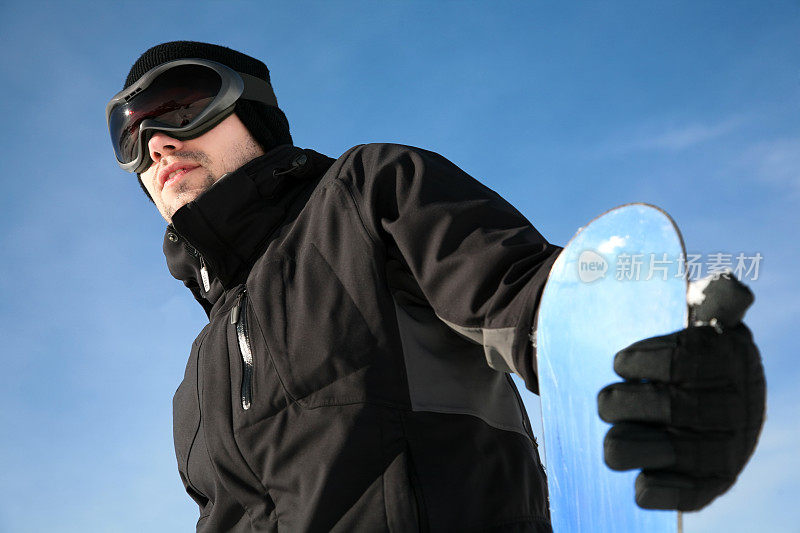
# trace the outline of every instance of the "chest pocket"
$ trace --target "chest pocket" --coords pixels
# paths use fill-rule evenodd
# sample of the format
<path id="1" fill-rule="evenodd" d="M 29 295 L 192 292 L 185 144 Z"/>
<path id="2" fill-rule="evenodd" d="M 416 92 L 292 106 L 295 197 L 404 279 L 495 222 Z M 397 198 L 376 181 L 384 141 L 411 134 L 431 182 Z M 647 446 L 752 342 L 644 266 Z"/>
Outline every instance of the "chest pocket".
<path id="1" fill-rule="evenodd" d="M 293 259 L 274 260 L 257 268 L 263 278 L 248 280 L 248 294 L 252 294 L 253 319 L 265 341 L 284 388 L 292 400 L 307 408 L 354 403 L 366 400 L 367 371 L 378 349 L 377 340 L 367 325 L 367 321 L 344 285 L 326 260 L 314 246 L 309 245 Z"/>

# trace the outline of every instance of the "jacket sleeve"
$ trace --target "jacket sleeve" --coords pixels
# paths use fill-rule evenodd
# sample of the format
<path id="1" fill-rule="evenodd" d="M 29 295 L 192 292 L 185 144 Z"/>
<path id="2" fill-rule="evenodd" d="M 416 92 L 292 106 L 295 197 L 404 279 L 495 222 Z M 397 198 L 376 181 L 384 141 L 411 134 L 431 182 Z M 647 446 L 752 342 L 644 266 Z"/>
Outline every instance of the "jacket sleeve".
<path id="1" fill-rule="evenodd" d="M 428 302 L 439 318 L 458 333 L 482 345 L 488 364 L 497 371 L 513 371 L 522 377 L 530 390 L 538 392 L 535 356 L 532 344 L 532 329 L 540 296 L 552 264 L 561 248 L 548 243 L 523 215 L 497 194 L 436 153 L 400 145 L 377 144 L 357 147 L 351 151 L 343 169 L 342 178 L 350 190 L 365 227 L 374 239 L 401 256 Z"/>

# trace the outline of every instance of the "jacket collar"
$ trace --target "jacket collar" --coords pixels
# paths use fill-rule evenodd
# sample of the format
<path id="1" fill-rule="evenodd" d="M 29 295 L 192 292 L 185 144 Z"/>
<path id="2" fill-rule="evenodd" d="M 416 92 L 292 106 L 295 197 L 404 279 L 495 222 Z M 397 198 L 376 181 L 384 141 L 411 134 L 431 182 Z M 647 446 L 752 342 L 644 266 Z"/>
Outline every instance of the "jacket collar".
<path id="1" fill-rule="evenodd" d="M 164 240 L 164 250 L 170 274 L 185 283 L 208 312 L 224 291 L 237 283 L 268 244 L 268 238 L 285 218 L 289 209 L 295 202 L 307 199 L 312 187 L 330 166 L 334 160 L 310 150 L 305 150 L 289 145 L 282 145 L 244 165 L 235 171 L 224 176 L 198 198 L 177 210 L 167 228 Z M 202 269 L 207 268 L 209 285 L 208 290 L 204 287 Z"/>

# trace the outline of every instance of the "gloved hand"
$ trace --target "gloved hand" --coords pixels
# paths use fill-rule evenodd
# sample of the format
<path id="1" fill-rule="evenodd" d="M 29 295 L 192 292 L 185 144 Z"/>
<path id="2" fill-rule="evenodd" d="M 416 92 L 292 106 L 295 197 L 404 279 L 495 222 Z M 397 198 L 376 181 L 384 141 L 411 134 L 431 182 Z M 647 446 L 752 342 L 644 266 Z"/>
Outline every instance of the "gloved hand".
<path id="1" fill-rule="evenodd" d="M 739 321 L 734 327 L 722 327 L 712 318 L 712 326 L 691 327 L 672 334 L 639 341 L 617 353 L 614 360 L 614 371 L 627 381 L 606 386 L 598 395 L 598 410 L 602 419 L 613 424 L 604 441 L 604 458 L 609 467 L 616 470 L 642 469 L 635 483 L 636 502 L 640 507 L 656 509 L 698 510 L 726 491 L 735 481 L 754 449 L 764 420 L 766 386 L 759 353 L 746 326 Z M 711 306 L 720 306 L 720 299 L 705 302 L 705 307 L 693 310 L 696 318 Z"/>

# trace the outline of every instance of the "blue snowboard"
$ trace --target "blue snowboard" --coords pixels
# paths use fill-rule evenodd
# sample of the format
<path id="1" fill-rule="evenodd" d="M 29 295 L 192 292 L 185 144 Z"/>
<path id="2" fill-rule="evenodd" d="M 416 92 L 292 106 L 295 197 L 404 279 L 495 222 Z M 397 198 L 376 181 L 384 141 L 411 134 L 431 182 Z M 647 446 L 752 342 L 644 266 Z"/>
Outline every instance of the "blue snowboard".
<path id="1" fill-rule="evenodd" d="M 609 427 L 597 414 L 597 394 L 605 385 L 622 380 L 613 371 L 613 354 L 635 341 L 683 329 L 687 324 L 685 253 L 681 235 L 671 218 L 663 210 L 644 204 L 628 204 L 609 211 L 594 220 L 575 235 L 553 265 L 541 299 L 535 337 L 552 523 L 555 532 L 629 532 L 674 533 L 678 528 L 677 512 L 642 510 L 634 502 L 634 481 L 638 471 L 618 472 L 610 470 L 603 461 L 603 439 Z"/>

